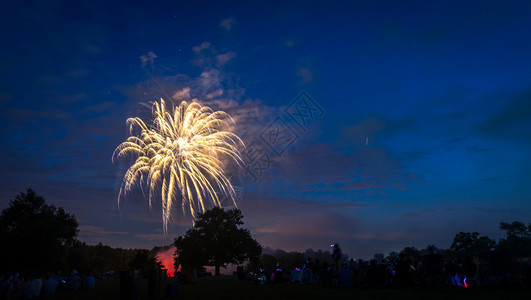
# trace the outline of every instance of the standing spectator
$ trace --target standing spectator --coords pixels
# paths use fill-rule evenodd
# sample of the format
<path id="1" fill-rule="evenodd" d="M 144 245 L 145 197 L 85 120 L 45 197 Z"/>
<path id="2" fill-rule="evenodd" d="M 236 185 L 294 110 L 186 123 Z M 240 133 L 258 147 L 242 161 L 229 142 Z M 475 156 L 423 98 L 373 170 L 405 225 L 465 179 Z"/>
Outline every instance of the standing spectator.
<path id="1" fill-rule="evenodd" d="M 324 262 L 321 269 L 320 268 L 319 278 L 319 282 L 324 285 L 322 286 L 328 287 L 332 287 L 332 278 L 330 269 L 327 262 Z"/>
<path id="2" fill-rule="evenodd" d="M 297 267 L 296 267 L 292 270 L 291 271 L 291 283 L 301 283 L 301 270 Z"/>
<path id="3" fill-rule="evenodd" d="M 308 266 L 306 266 L 303 271 L 303 281 L 307 283 L 312 283 L 313 279 L 313 273 L 312 268 L 311 268 Z"/>
<path id="4" fill-rule="evenodd" d="M 53 273 L 48 276 L 47 280 L 44 281 L 42 287 L 42 296 L 43 298 L 47 298 L 54 297 L 56 289 L 59 284 L 59 282 L 55 279 L 55 273 L 54 275 Z"/>
<path id="5" fill-rule="evenodd" d="M 338 275 L 341 267 L 341 259 L 342 253 L 338 243 L 336 243 L 332 245 L 333 247 L 332 257 L 334 261 L 336 275 Z"/>
<path id="6" fill-rule="evenodd" d="M 93 275 L 89 273 L 89 275 L 85 276 L 83 282 L 84 288 L 87 289 L 94 289 L 94 283 L 95 279 Z"/>
<path id="7" fill-rule="evenodd" d="M 14 285 L 9 279 L 9 275 L 6 274 L 0 278 L 0 299 L 10 299 L 12 292 L 13 294 L 14 289 Z"/>
<path id="8" fill-rule="evenodd" d="M 67 281 L 67 289 L 76 291 L 79 290 L 81 282 L 81 279 L 79 275 L 78 274 L 77 270 L 73 270 Z"/>
<path id="9" fill-rule="evenodd" d="M 345 263 L 341 269 L 339 273 L 339 286 L 342 287 L 348 287 L 352 286 L 352 278 L 350 269 L 348 263 Z"/>
<path id="10" fill-rule="evenodd" d="M 409 286 L 410 284 L 410 263 L 408 259 L 402 251 L 399 255 L 399 259 L 397 263 L 396 274 L 397 281 L 399 285 L 403 287 L 405 286 Z"/>
<path id="11" fill-rule="evenodd" d="M 40 277 L 41 276 L 34 275 L 30 283 L 30 284 L 29 298 L 38 298 L 40 295 L 42 287 L 42 281 Z"/>

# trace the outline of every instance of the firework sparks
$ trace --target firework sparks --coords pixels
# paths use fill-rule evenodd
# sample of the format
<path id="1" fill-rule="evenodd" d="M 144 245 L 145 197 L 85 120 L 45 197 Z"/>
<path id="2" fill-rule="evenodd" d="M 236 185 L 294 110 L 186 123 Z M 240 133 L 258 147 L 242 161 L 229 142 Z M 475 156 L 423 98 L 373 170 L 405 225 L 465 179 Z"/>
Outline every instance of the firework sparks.
<path id="1" fill-rule="evenodd" d="M 235 161 L 238 165 L 243 162 L 238 147 L 244 144 L 237 135 L 229 131 L 231 119 L 229 115 L 222 111 L 214 111 L 208 107 L 194 102 L 188 103 L 183 101 L 180 105 L 169 110 L 162 98 L 160 103 L 156 102 L 152 105 L 153 121 L 152 126 L 148 126 L 139 118 L 130 118 L 126 121 L 129 126 L 131 136 L 116 148 L 113 154 L 113 161 L 131 155 L 137 159 L 125 173 L 118 197 L 118 202 L 127 195 L 137 183 L 141 185 L 145 182 L 149 192 L 149 206 L 152 207 L 152 201 L 160 190 L 162 201 L 162 210 L 163 228 L 166 233 L 174 203 L 180 199 L 183 211 L 188 207 L 193 218 L 199 212 L 204 212 L 209 201 L 216 206 L 221 206 L 219 194 L 232 198 L 234 205 L 235 192 L 226 174 L 223 159 Z"/>

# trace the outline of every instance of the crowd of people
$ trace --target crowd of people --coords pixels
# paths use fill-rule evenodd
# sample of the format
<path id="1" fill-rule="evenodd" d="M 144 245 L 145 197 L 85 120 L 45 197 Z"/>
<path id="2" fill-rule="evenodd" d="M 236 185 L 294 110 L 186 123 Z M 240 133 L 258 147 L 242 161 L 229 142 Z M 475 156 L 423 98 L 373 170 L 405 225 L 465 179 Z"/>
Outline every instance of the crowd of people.
<path id="1" fill-rule="evenodd" d="M 382 259 L 340 261 L 337 257 L 341 257 L 339 247 L 331 253 L 333 263 L 314 261 L 309 257 L 303 266 L 296 266 L 285 271 L 279 266 L 272 270 L 262 268 L 257 272 L 251 274 L 251 280 L 260 283 L 290 283 L 294 284 L 313 283 L 320 284 L 325 287 L 404 287 L 427 286 L 484 287 L 501 288 L 505 287 L 518 288 L 530 288 L 531 263 L 525 259 L 517 261 L 501 270 L 494 270 L 492 265 L 473 256 L 465 256 L 458 259 L 448 260 L 439 254 L 431 253 L 420 258 L 416 258 L 400 253 L 398 257 Z"/>
<path id="2" fill-rule="evenodd" d="M 317 259 L 307 258 L 304 264 L 292 266 L 284 269 L 278 264 L 275 268 L 267 268 L 261 267 L 258 271 L 250 273 L 250 277 L 244 276 L 243 267 L 239 267 L 236 273 L 239 279 L 247 278 L 257 283 L 264 284 L 276 284 L 280 283 L 299 284 L 317 284 L 327 287 L 402 287 L 428 286 L 489 287 L 531 288 L 531 262 L 526 258 L 517 259 L 509 263 L 505 262 L 496 264 L 491 260 L 483 260 L 476 256 L 464 255 L 458 258 L 452 259 L 430 250 L 429 254 L 420 257 L 409 256 L 402 252 L 397 256 L 371 260 L 353 259 L 345 261 L 338 244 L 332 244 L 333 248 L 326 261 L 321 262 Z M 21 276 L 17 273 L 13 274 L 5 274 L 0 276 L 0 299 L 16 299 L 49 298 L 54 296 L 57 289 L 76 291 L 82 289 L 94 289 L 95 277 L 90 274 L 82 276 L 74 269 L 69 276 L 63 277 L 60 272 L 55 273 L 51 272 L 45 275 Z M 193 278 L 201 276 L 186 269 L 177 274 L 180 283 L 189 283 L 194 282 Z"/>
<path id="3" fill-rule="evenodd" d="M 13 274 L 5 274 L 0 277 L 0 299 L 21 299 L 44 298 L 50 298 L 54 296 L 57 289 L 64 289 L 74 291 L 81 289 L 94 289 L 94 284 L 95 278 L 90 273 L 85 276 L 80 276 L 76 270 L 73 270 L 69 276 L 65 277 L 61 276 L 61 272 L 54 273 L 54 272 L 47 273 L 46 275 L 36 274 L 32 276 L 21 276 L 17 273 Z"/>

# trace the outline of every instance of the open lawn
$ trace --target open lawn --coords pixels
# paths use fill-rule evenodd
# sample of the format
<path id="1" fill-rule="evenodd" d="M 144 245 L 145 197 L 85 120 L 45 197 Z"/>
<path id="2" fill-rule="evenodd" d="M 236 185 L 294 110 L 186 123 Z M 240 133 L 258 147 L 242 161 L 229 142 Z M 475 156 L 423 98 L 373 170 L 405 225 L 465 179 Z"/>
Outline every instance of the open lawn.
<path id="1" fill-rule="evenodd" d="M 468 300 L 475 299 L 487 300 L 492 299 L 510 300 L 515 299 L 531 299 L 531 290 L 497 290 L 450 288 L 411 288 L 407 289 L 347 288 L 325 288 L 316 284 L 296 285 L 257 285 L 244 281 L 238 281 L 235 277 L 223 276 L 224 277 L 199 278 L 196 284 L 180 285 L 178 297 L 174 298 L 167 297 L 162 299 L 296 299 L 409 299 L 448 299 L 453 300 L 464 299 Z M 106 280 L 104 281 L 95 281 L 95 290 L 67 291 L 58 291 L 54 299 L 120 299 L 120 280 Z M 139 299 L 150 299 L 147 297 L 148 285 L 147 280 L 141 280 L 139 288 Z M 173 283 L 172 279 L 168 279 L 167 283 Z"/>

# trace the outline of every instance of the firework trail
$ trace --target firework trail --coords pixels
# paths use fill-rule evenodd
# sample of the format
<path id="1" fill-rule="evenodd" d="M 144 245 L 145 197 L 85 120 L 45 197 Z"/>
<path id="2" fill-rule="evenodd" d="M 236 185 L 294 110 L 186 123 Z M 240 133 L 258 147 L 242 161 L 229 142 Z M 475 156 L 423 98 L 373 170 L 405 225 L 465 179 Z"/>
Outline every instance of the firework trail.
<path id="1" fill-rule="evenodd" d="M 125 173 L 118 197 L 118 202 L 127 195 L 137 183 L 141 186 L 145 182 L 149 192 L 149 206 L 152 207 L 152 201 L 160 190 L 162 201 L 162 215 L 164 232 L 166 232 L 173 205 L 180 199 L 184 214 L 187 205 L 193 218 L 199 212 L 204 212 L 209 201 L 216 206 L 221 206 L 219 194 L 232 198 L 234 205 L 235 192 L 225 171 L 224 159 L 235 161 L 239 165 L 243 162 L 238 147 L 244 145 L 241 139 L 235 134 L 229 131 L 232 120 L 228 114 L 222 111 L 214 111 L 210 108 L 194 102 L 188 103 L 183 101 L 179 106 L 168 108 L 162 98 L 160 103 L 156 102 L 152 105 L 153 121 L 149 127 L 139 117 L 127 119 L 131 136 L 117 147 L 112 155 L 113 162 L 123 157 L 133 156 L 136 160 Z"/>

